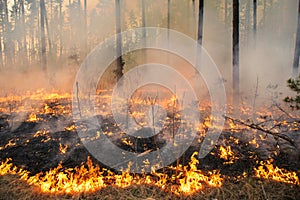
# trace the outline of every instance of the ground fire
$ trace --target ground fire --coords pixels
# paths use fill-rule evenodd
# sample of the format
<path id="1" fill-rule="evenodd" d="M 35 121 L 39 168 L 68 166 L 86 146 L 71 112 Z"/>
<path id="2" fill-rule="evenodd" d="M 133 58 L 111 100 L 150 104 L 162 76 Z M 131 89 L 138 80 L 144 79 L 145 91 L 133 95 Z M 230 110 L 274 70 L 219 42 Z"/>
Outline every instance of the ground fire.
<path id="1" fill-rule="evenodd" d="M 91 194 L 109 187 L 128 188 L 135 186 L 142 186 L 157 187 L 178 197 L 183 196 L 188 197 L 210 188 L 222 188 L 232 181 L 241 181 L 249 179 L 278 182 L 288 184 L 299 192 L 299 163 L 297 151 L 300 137 L 292 134 L 298 131 L 299 123 L 288 116 L 275 106 L 266 112 L 262 110 L 254 114 L 256 118 L 252 121 L 246 119 L 248 112 L 246 107 L 240 120 L 227 116 L 223 132 L 213 151 L 203 159 L 198 159 L 197 154 L 206 130 L 210 125 L 209 104 L 199 106 L 202 122 L 197 129 L 198 135 L 190 148 L 174 163 L 159 170 L 151 170 L 151 173 L 134 173 L 130 172 L 131 163 L 128 163 L 128 168 L 120 172 L 111 169 L 93 158 L 84 147 L 76 132 L 79 127 L 72 122 L 71 105 L 71 94 L 56 92 L 49 93 L 43 90 L 32 93 L 21 95 L 1 97 L 0 155 L 1 159 L 0 168 L 0 176 L 15 175 L 19 181 L 23 181 L 37 193 L 53 195 L 70 195 Z M 104 120 L 103 133 L 109 137 L 114 143 L 128 151 L 137 151 L 137 145 L 142 145 L 141 151 L 146 154 L 164 145 L 165 140 L 172 140 L 172 136 L 175 125 L 180 119 L 180 108 L 177 104 L 174 95 L 157 101 L 170 112 L 166 117 L 163 130 L 156 139 L 156 145 L 152 144 L 153 140 L 142 140 L 138 141 L 126 134 L 118 133 L 117 124 L 109 120 Z M 136 98 L 132 99 L 129 114 L 142 124 L 145 123 L 144 109 L 153 105 L 149 99 Z M 100 109 L 102 118 L 109 114 L 110 96 L 107 94 L 98 99 L 97 107 L 102 108 L 107 108 L 107 112 Z M 97 132 L 95 137 L 86 139 L 95 140 L 100 138 L 101 134 Z M 144 160 L 145 166 L 148 160 Z"/>

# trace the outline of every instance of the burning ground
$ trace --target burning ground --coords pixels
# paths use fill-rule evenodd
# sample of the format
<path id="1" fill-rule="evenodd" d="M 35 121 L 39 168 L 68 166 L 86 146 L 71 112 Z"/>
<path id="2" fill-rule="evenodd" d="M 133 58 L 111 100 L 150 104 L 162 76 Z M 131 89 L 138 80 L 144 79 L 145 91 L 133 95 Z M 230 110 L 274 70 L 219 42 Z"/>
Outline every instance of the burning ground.
<path id="1" fill-rule="evenodd" d="M 48 92 L 40 90 L 35 92 L 20 93 L 2 95 L 0 102 L 0 159 L 0 191 L 2 199 L 43 199 L 47 198 L 60 199 L 74 198 L 83 199 L 144 199 L 148 198 L 159 199 L 294 199 L 300 199 L 299 178 L 300 169 L 299 150 L 300 141 L 299 128 L 299 117 L 295 114 L 285 112 L 283 105 L 273 104 L 254 113 L 251 108 L 243 103 L 239 119 L 227 114 L 224 130 L 217 144 L 211 153 L 202 159 L 197 159 L 197 154 L 210 123 L 210 104 L 201 105 L 199 109 L 201 113 L 201 123 L 197 130 L 197 136 L 192 145 L 179 159 L 169 166 L 157 171 L 153 170 L 149 173 L 139 174 L 130 173 L 130 164 L 121 172 L 114 171 L 93 158 L 85 148 L 76 131 L 82 127 L 74 124 L 71 111 L 71 94 L 59 92 Z M 174 96 L 170 96 L 158 101 L 168 112 L 162 130 L 156 138 L 142 139 L 136 139 L 121 132 L 109 112 L 110 92 L 102 92 L 101 99 L 96 99 L 98 111 L 97 115 L 103 122 L 102 127 L 103 133 L 116 145 L 127 151 L 146 153 L 162 147 L 168 140 L 172 140 L 172 136 L 180 120 L 180 107 Z M 145 123 L 144 109 L 153 106 L 154 99 L 136 97 L 130 103 L 131 107 L 130 116 L 135 118 L 141 124 Z M 95 130 L 95 137 L 88 140 L 95 140 L 103 136 Z"/>

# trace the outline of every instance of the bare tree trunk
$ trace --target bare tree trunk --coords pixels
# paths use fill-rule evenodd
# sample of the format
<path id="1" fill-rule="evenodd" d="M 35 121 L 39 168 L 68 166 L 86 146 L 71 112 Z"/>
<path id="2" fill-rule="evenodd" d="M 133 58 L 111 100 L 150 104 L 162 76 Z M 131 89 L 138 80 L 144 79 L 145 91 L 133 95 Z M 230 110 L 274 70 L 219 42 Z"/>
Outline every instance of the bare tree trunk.
<path id="1" fill-rule="evenodd" d="M 116 34 L 117 34 L 116 38 L 116 42 L 117 58 L 116 63 L 117 61 L 117 67 L 116 72 L 115 70 L 117 80 L 121 80 L 120 79 L 123 75 L 123 68 L 122 51 L 122 45 L 121 30 L 121 25 L 120 12 L 121 14 L 120 5 L 120 0 L 115 0 L 115 4 L 116 20 Z"/>
<path id="2" fill-rule="evenodd" d="M 142 0 L 142 21 L 143 33 L 143 37 L 145 40 L 146 36 L 146 29 L 145 31 L 146 24 L 145 9 L 145 0 Z"/>
<path id="3" fill-rule="evenodd" d="M 5 56 L 6 60 L 5 61 L 7 66 L 11 64 L 12 62 L 12 57 L 11 52 L 12 54 L 11 50 L 12 52 L 11 44 L 12 46 L 11 37 L 11 33 L 10 35 L 11 29 L 9 20 L 8 9 L 8 5 L 7 0 L 4 0 L 4 13 L 5 11 L 4 17 L 5 15 L 5 19 L 4 28 L 5 26 L 4 33 L 4 48 Z"/>
<path id="4" fill-rule="evenodd" d="M 60 32 L 59 34 L 60 40 L 59 44 L 60 42 L 60 46 L 59 53 L 60 57 L 62 56 L 63 48 L 62 34 L 63 30 L 63 23 L 62 8 L 62 1 L 60 1 L 59 5 L 60 21 Z"/>
<path id="5" fill-rule="evenodd" d="M 198 21 L 198 31 L 197 40 L 199 45 L 202 45 L 203 33 L 203 21 L 204 5 L 204 0 L 199 0 L 199 6 Z"/>
<path id="6" fill-rule="evenodd" d="M 225 19 L 224 17 L 225 21 L 225 27 L 227 27 L 228 17 L 228 0 L 225 0 Z"/>
<path id="7" fill-rule="evenodd" d="M 146 21 L 145 6 L 145 0 L 142 0 L 142 27 L 143 29 L 142 34 L 143 42 L 143 46 L 146 47 Z M 147 50 L 143 49 L 143 62 L 147 63 L 146 62 L 146 51 Z"/>
<path id="8" fill-rule="evenodd" d="M 87 45 L 88 37 L 87 22 L 87 0 L 84 0 L 84 55 L 88 54 L 87 53 Z"/>
<path id="9" fill-rule="evenodd" d="M 45 72 L 47 68 L 46 48 L 46 44 L 45 31 L 45 4 L 44 0 L 40 0 L 40 17 L 41 33 L 41 60 L 42 68 Z"/>
<path id="10" fill-rule="evenodd" d="M 233 22 L 232 20 L 233 26 L 232 38 L 233 43 L 232 44 L 233 52 L 232 56 L 233 72 L 233 100 L 235 105 L 238 105 L 239 101 L 239 0 L 233 0 Z"/>
<path id="11" fill-rule="evenodd" d="M 254 45 L 256 44 L 256 40 L 257 28 L 257 0 L 253 0 L 253 33 Z"/>
<path id="12" fill-rule="evenodd" d="M 3 53 L 2 40 L 4 27 L 3 25 L 4 21 L 3 14 L 3 3 L 4 2 L 0 1 L 0 7 L 1 19 L 0 26 L 1 24 L 0 29 L 1 27 L 0 32 L 0 60 L 1 70 L 3 67 Z"/>
<path id="13" fill-rule="evenodd" d="M 26 39 L 27 35 L 26 28 L 25 13 L 24 0 L 20 0 L 21 8 L 22 15 L 23 31 L 23 48 L 24 54 L 25 64 L 28 64 L 28 54 L 27 50 L 28 52 L 27 41 L 27 37 Z"/>
<path id="14" fill-rule="evenodd" d="M 46 12 L 46 8 L 44 11 L 44 17 L 46 26 L 47 34 L 48 44 L 49 48 L 49 52 L 51 55 L 52 49 L 52 45 L 51 36 L 49 28 L 48 19 Z"/>
<path id="15" fill-rule="evenodd" d="M 171 8 L 171 4 L 170 0 L 168 0 L 167 11 L 167 21 L 168 35 L 168 43 L 169 41 L 169 34 L 170 32 L 169 31 L 171 27 L 170 28 L 171 24 L 170 26 L 171 16 L 170 17 L 171 13 L 170 8 L 171 10 L 170 6 Z"/>
<path id="16" fill-rule="evenodd" d="M 298 7 L 298 19 L 296 39 L 295 46 L 294 56 L 293 63 L 293 75 L 292 73 L 293 77 L 294 77 L 298 76 L 299 72 L 299 64 L 300 48 L 300 0 L 299 0 Z"/>

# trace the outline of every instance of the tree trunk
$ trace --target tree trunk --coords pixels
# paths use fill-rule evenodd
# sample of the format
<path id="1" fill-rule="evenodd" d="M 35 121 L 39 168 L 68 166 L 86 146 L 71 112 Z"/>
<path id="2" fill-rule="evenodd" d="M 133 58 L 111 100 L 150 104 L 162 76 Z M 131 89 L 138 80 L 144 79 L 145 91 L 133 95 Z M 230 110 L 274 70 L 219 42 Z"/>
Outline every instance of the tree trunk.
<path id="1" fill-rule="evenodd" d="M 228 0 L 225 0 L 225 19 L 224 17 L 225 22 L 225 26 L 227 29 L 228 15 Z"/>
<path id="2" fill-rule="evenodd" d="M 196 11 L 195 4 L 195 0 L 192 0 L 192 6 L 193 20 L 193 24 L 196 24 L 196 19 L 197 21 L 196 16 Z M 195 33 L 196 32 L 196 33 L 195 39 L 197 37 L 197 33 L 198 32 L 194 31 L 192 32 Z"/>
<path id="3" fill-rule="evenodd" d="M 41 33 L 41 60 L 42 70 L 46 71 L 47 67 L 46 49 L 46 45 L 45 30 L 45 4 L 44 0 L 40 0 L 40 17 Z"/>
<path id="4" fill-rule="evenodd" d="M 233 51 L 232 55 L 233 73 L 233 100 L 235 105 L 238 105 L 239 101 L 239 0 L 233 0 L 233 19 L 232 24 L 233 22 L 232 43 L 233 41 L 232 45 Z"/>
<path id="5" fill-rule="evenodd" d="M 1 70 L 3 67 L 3 53 L 2 40 L 2 36 L 4 28 L 3 25 L 4 21 L 3 16 L 3 3 L 4 2 L 0 1 L 0 10 L 1 14 L 0 18 L 1 16 L 0 29 L 1 27 L 0 36 L 0 60 Z"/>
<path id="6" fill-rule="evenodd" d="M 142 35 L 144 40 L 146 37 L 146 29 L 145 31 L 146 24 L 145 9 L 145 0 L 142 0 L 142 20 L 143 34 Z"/>
<path id="7" fill-rule="evenodd" d="M 295 48 L 293 64 L 293 75 L 292 73 L 293 77 L 294 77 L 298 76 L 299 70 L 299 64 L 300 48 L 300 0 L 299 0 L 298 7 L 298 17 L 297 32 L 296 37 Z"/>
<path id="8" fill-rule="evenodd" d="M 62 56 L 63 48 L 62 34 L 63 30 L 63 23 L 62 8 L 62 1 L 60 1 L 59 5 L 60 21 L 60 32 L 59 34 L 60 40 L 59 44 L 60 42 L 60 46 L 59 53 L 60 57 Z"/>
<path id="9" fill-rule="evenodd" d="M 46 26 L 47 34 L 48 37 L 47 38 L 48 40 L 49 52 L 51 55 L 52 49 L 52 47 L 51 36 L 49 28 L 48 19 L 46 12 L 46 8 L 44 11 L 44 17 Z"/>
<path id="10" fill-rule="evenodd" d="M 117 33 L 116 39 L 116 43 L 117 57 L 117 61 L 116 59 L 117 65 L 116 74 L 117 82 L 123 75 L 123 69 L 122 52 L 122 46 L 121 30 L 121 21 L 120 16 L 121 12 L 120 7 L 120 0 L 115 0 L 115 4 L 116 20 L 116 35 Z"/>
<path id="11" fill-rule="evenodd" d="M 143 46 L 146 47 L 146 21 L 145 6 L 145 0 L 142 0 L 142 26 L 143 30 L 142 32 Z M 143 51 L 143 62 L 147 63 L 146 62 L 146 51 L 145 49 L 141 50 Z"/>
<path id="12" fill-rule="evenodd" d="M 257 0 L 253 0 L 253 35 L 254 45 L 256 42 L 257 26 Z"/>
<path id="13" fill-rule="evenodd" d="M 171 4 L 170 0 L 168 0 L 167 11 L 167 21 L 168 35 L 168 43 L 169 41 L 169 30 L 171 27 L 170 23 L 171 21 L 171 16 L 169 15 L 171 15 L 170 11 L 171 13 L 170 8 L 171 10 L 170 6 L 171 8 Z"/>
<path id="14" fill-rule="evenodd" d="M 199 0 L 199 6 L 198 21 L 198 31 L 197 40 L 199 45 L 202 45 L 203 31 L 203 21 L 204 5 L 204 0 Z"/>
<path id="15" fill-rule="evenodd" d="M 4 34 L 3 33 L 4 41 L 4 48 L 5 56 L 6 60 L 5 61 L 7 66 L 11 64 L 12 64 L 12 54 L 11 56 L 12 50 L 11 33 L 10 34 L 11 30 L 10 23 L 9 21 L 8 6 L 7 0 L 4 0 L 4 9 L 5 15 L 4 13 L 5 18 L 5 22 L 4 25 L 5 29 L 3 30 Z"/>
<path id="16" fill-rule="evenodd" d="M 87 0 L 84 0 L 84 55 L 88 54 L 87 53 L 87 41 L 88 37 L 87 22 Z"/>
<path id="17" fill-rule="evenodd" d="M 23 26 L 22 27 L 23 31 L 22 29 L 23 33 L 23 48 L 25 60 L 25 64 L 28 64 L 28 55 L 27 51 L 28 49 L 27 44 L 27 40 L 26 36 L 27 38 L 26 26 L 25 13 L 24 0 L 20 0 L 21 7 L 22 19 Z"/>

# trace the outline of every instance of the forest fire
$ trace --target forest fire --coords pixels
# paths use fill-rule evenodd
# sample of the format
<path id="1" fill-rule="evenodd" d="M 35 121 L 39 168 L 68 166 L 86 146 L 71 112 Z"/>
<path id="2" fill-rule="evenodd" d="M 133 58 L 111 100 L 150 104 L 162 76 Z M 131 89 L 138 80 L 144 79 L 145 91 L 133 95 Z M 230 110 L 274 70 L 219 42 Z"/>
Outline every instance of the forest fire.
<path id="1" fill-rule="evenodd" d="M 78 140 L 72 142 L 67 138 L 71 136 L 76 135 L 76 125 L 68 120 L 71 120 L 70 102 L 70 95 L 48 94 L 50 95 L 39 95 L 44 97 L 40 106 L 34 108 L 30 108 L 30 113 L 25 119 L 21 119 L 21 128 L 33 123 L 37 128 L 33 134 L 24 135 L 20 138 L 16 137 L 8 140 L 0 149 L 1 156 L 0 175 L 3 176 L 8 174 L 17 175 L 20 180 L 24 181 L 29 185 L 37 187 L 42 193 L 57 194 L 69 194 L 74 195 L 82 193 L 91 193 L 100 190 L 109 186 L 120 188 L 126 188 L 135 185 L 153 185 L 176 195 L 192 195 L 208 187 L 215 188 L 221 188 L 225 182 L 233 178 L 242 180 L 247 177 L 256 177 L 262 179 L 267 179 L 299 186 L 299 178 L 296 171 L 292 171 L 276 166 L 269 161 L 270 156 L 265 160 L 259 161 L 260 152 L 256 149 L 264 148 L 270 144 L 265 132 L 255 129 L 251 137 L 243 137 L 243 131 L 248 131 L 252 128 L 238 121 L 228 120 L 224 129 L 224 135 L 220 140 L 219 144 L 210 154 L 207 159 L 216 160 L 212 162 L 219 163 L 217 168 L 200 169 L 208 164 L 206 160 L 197 160 L 197 152 L 190 154 L 190 158 L 183 157 L 177 160 L 176 164 L 164 168 L 158 171 L 153 170 L 148 174 L 137 174 L 129 172 L 130 166 L 128 162 L 128 168 L 121 173 L 116 172 L 110 169 L 93 162 L 89 155 L 81 157 L 81 162 L 76 161 L 70 168 L 66 164 L 71 152 L 82 146 Z M 23 168 L 23 163 L 18 167 L 13 164 L 16 160 L 19 164 L 18 157 L 9 157 L 13 148 L 17 148 L 19 145 L 38 146 L 40 142 L 49 147 L 46 143 L 52 144 L 57 143 L 56 151 L 60 155 L 58 160 L 53 163 L 52 167 L 48 167 L 41 171 L 31 172 L 30 167 Z M 10 112 L 21 113 L 23 97 L 15 97 L 14 103 L 20 107 L 14 106 L 13 110 L 8 110 L 4 108 L 10 102 L 10 98 L 2 98 L 2 109 L 9 115 Z M 246 159 L 255 161 L 251 166 L 238 166 L 242 173 L 235 175 L 227 172 L 226 166 L 233 166 Z M 298 130 L 298 124 L 285 120 L 281 122 L 276 119 L 273 125 L 279 128 Z M 197 128 L 199 135 L 196 140 L 200 142 L 205 131 L 210 125 L 209 116 L 204 116 L 202 124 Z M 134 149 L 137 144 L 131 138 L 121 137 L 120 144 L 124 147 Z M 152 105 L 149 101 L 136 100 L 132 99 L 132 109 L 137 106 L 142 110 Z M 131 112 L 131 116 L 135 117 L 142 122 L 146 118 L 139 109 L 135 112 Z M 47 123 L 54 117 L 62 125 L 59 130 Z M 6 125 L 1 125 L 1 132 L 8 132 L 11 118 L 5 118 Z M 173 122 L 181 117 L 177 112 L 177 115 L 170 115 L 166 116 L 166 121 Z M 112 129 L 108 129 L 103 131 L 107 136 L 112 137 L 116 135 Z M 173 99 L 167 100 L 161 104 L 170 105 L 175 105 L 173 96 Z M 109 105 L 108 96 L 104 96 L 106 101 L 101 100 L 102 104 L 97 106 Z M 37 95 L 29 96 L 26 97 L 31 99 L 37 104 L 41 101 L 36 99 Z M 95 137 L 90 139 L 95 140 L 101 137 L 99 132 Z M 35 146 L 34 149 L 29 151 L 42 151 Z M 201 112 L 205 114 L 206 109 L 201 108 Z M 145 153 L 153 151 L 146 148 Z M 227 131 L 234 133 L 226 136 Z M 177 111 L 178 107 L 170 110 Z M 37 126 L 39 124 L 48 124 L 48 126 L 43 125 Z M 271 118 L 267 120 L 269 126 Z M 261 117 L 257 119 L 262 123 Z M 111 124 L 114 128 L 117 124 Z M 66 134 L 67 139 L 62 137 Z M 249 173 L 243 171 L 248 169 Z M 20 134 L 17 127 L 17 134 Z M 64 121 L 67 117 L 68 121 Z M 197 146 L 193 150 L 197 150 Z M 246 146 L 247 150 L 243 150 Z"/>
<path id="2" fill-rule="evenodd" d="M 258 0 L 249 1 L 229 0 L 170 0 L 166 1 L 126 0 L 109 1 L 105 0 L 0 0 L 0 199 L 56 199 L 142 199 L 147 200 L 170 199 L 174 200 L 209 199 L 300 199 L 300 77 L 299 72 L 300 44 L 300 1 Z"/>

